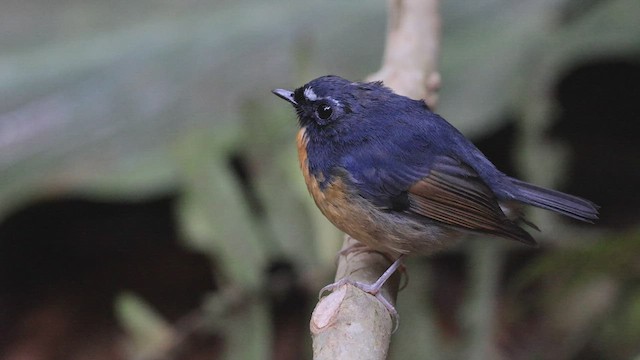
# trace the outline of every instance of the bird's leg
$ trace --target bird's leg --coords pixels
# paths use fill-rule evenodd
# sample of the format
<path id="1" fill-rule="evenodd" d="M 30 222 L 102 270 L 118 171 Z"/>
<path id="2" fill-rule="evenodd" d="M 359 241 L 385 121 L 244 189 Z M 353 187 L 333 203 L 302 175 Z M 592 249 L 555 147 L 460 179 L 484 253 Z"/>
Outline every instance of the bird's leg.
<path id="1" fill-rule="evenodd" d="M 385 283 L 402 264 L 402 260 L 405 255 L 400 255 L 382 275 L 372 284 L 368 284 L 356 281 L 353 281 L 347 277 L 341 279 L 324 287 L 320 291 L 319 296 L 320 298 L 325 291 L 332 291 L 346 284 L 352 285 L 376 297 L 388 310 L 395 324 L 394 331 L 398 328 L 399 322 L 399 316 L 397 311 L 393 305 L 379 292 Z"/>
<path id="2" fill-rule="evenodd" d="M 337 256 L 346 256 L 350 254 L 356 255 L 361 253 L 370 252 L 376 252 L 382 255 L 386 258 L 392 263 L 395 261 L 392 255 L 375 250 L 360 242 L 356 242 L 356 243 L 347 247 L 343 249 L 338 252 Z M 402 263 L 397 269 L 400 273 L 400 274 L 405 276 L 401 277 L 401 283 L 399 287 L 399 291 L 403 290 L 407 286 L 409 282 L 409 277 L 405 267 Z M 323 289 L 320 294 L 321 297 L 322 293 L 323 292 L 328 290 Z M 339 286 L 337 286 L 329 290 L 332 290 L 336 288 Z M 344 286 L 344 283 L 340 284 Z M 403 277 L 404 281 L 402 281 Z"/>
<path id="3" fill-rule="evenodd" d="M 377 295 L 384 284 L 402 264 L 403 255 L 397 258 L 388 269 L 372 284 L 365 284 L 358 282 L 354 282 L 353 285 L 359 288 L 364 291 L 369 293 L 373 295 Z"/>

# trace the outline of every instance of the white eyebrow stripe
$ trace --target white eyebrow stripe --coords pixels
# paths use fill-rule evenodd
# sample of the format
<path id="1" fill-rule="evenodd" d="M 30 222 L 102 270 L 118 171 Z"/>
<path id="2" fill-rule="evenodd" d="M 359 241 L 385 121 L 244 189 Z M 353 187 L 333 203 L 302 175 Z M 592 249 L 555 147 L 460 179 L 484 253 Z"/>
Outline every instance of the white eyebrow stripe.
<path id="1" fill-rule="evenodd" d="M 315 93 L 311 87 L 309 87 L 305 89 L 303 93 L 306 98 L 310 101 L 314 101 L 318 99 L 317 95 Z"/>

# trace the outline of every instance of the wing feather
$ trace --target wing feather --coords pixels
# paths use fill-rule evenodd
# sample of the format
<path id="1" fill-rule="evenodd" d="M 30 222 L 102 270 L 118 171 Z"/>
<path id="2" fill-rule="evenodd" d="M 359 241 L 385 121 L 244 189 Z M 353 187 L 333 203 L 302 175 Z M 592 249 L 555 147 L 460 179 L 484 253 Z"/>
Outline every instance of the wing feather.
<path id="1" fill-rule="evenodd" d="M 473 169 L 468 166 L 449 157 L 440 157 L 433 165 L 428 175 L 417 181 L 409 187 L 408 192 L 409 212 L 435 220 L 451 226 L 457 227 L 472 231 L 493 234 L 517 240 L 530 245 L 536 245 L 535 240 L 525 231 L 512 221 L 508 219 L 501 209 L 494 194 Z"/>

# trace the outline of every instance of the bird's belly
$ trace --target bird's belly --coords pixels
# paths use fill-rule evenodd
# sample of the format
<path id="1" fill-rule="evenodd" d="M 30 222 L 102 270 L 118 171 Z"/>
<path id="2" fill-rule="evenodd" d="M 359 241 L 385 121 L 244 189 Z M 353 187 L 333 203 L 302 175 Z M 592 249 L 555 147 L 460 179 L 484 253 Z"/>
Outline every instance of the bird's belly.
<path id="1" fill-rule="evenodd" d="M 403 213 L 379 209 L 362 197 L 349 191 L 342 180 L 336 180 L 321 191 L 309 189 L 317 205 L 325 216 L 337 227 L 352 237 L 364 243 L 373 249 L 394 255 L 407 254 L 420 254 L 425 255 L 444 248 L 459 232 L 425 220 L 419 220 Z"/>

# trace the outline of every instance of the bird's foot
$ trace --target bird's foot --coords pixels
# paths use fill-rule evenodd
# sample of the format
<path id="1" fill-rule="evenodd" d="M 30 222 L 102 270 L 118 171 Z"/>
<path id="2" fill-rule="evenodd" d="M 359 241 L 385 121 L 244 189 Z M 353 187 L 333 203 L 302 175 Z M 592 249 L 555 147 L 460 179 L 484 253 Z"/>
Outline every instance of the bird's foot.
<path id="1" fill-rule="evenodd" d="M 357 255 L 363 253 L 375 252 L 385 257 L 389 262 L 394 263 L 396 258 L 393 255 L 373 249 L 363 243 L 357 241 L 356 243 L 346 247 L 342 249 L 338 252 L 337 257 L 351 255 Z M 399 288 L 399 292 L 408 286 L 409 280 L 409 276 L 405 266 L 401 263 L 397 269 L 401 275 L 401 280 Z M 337 286 L 329 290 L 330 289 L 325 290 L 324 287 L 321 293 L 327 291 L 331 291 L 340 286 Z M 344 285 L 344 284 L 344 283 L 339 285 Z M 331 286 L 331 284 L 327 286 Z"/>
<path id="2" fill-rule="evenodd" d="M 331 292 L 344 285 L 349 284 L 359 289 L 372 295 L 382 303 L 389 312 L 394 324 L 393 331 L 394 332 L 399 328 L 399 315 L 393 304 L 382 295 L 380 291 L 382 287 L 391 276 L 402 264 L 402 260 L 403 256 L 400 256 L 374 283 L 370 284 L 354 281 L 346 277 L 341 279 L 322 288 L 319 294 L 320 299 L 325 292 Z"/>

